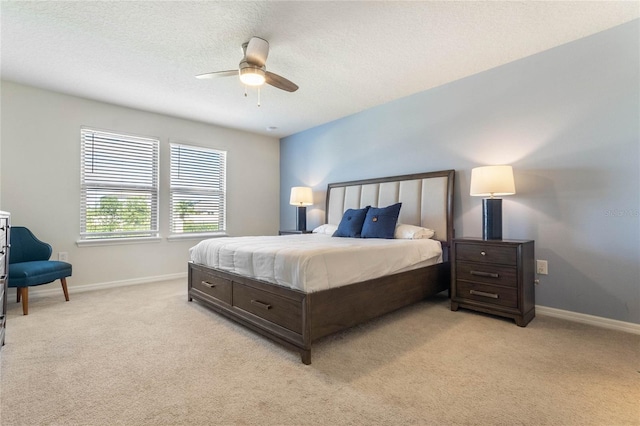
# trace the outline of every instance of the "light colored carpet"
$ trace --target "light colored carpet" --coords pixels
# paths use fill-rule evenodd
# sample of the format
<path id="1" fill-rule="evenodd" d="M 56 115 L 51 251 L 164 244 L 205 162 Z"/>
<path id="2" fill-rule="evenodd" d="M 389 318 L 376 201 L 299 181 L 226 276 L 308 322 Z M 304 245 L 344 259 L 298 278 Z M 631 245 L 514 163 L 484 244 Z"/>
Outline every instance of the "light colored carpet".
<path id="1" fill-rule="evenodd" d="M 640 336 L 539 316 L 526 328 L 518 328 L 512 321 L 466 311 L 450 312 L 447 298 L 440 296 L 317 342 L 312 351 L 312 366 L 303 366 L 298 355 L 210 311 L 196 302 L 187 302 L 186 281 L 180 280 L 74 294 L 65 304 L 63 296 L 31 296 L 29 316 L 22 316 L 20 306 L 10 299 L 6 344 L 0 353 L 0 424 L 5 425 L 210 425 L 214 424 L 263 425 L 446 425 L 450 424 L 517 425 L 640 425 Z"/>

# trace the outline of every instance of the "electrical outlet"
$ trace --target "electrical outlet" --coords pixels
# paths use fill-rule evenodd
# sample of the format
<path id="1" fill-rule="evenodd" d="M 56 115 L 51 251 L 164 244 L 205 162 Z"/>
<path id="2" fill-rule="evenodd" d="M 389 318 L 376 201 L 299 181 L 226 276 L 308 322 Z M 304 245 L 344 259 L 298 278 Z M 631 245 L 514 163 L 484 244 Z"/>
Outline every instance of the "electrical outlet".
<path id="1" fill-rule="evenodd" d="M 68 252 L 58 252 L 58 259 L 59 261 L 68 262 Z"/>
<path id="2" fill-rule="evenodd" d="M 548 275 L 548 262 L 545 260 L 537 260 L 536 263 L 536 270 L 537 274 L 542 275 Z"/>

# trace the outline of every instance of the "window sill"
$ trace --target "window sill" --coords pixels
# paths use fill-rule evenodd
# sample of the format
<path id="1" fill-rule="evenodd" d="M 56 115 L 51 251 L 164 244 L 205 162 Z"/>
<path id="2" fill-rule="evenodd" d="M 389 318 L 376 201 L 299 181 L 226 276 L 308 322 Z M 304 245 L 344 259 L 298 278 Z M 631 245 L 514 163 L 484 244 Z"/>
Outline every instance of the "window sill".
<path id="1" fill-rule="evenodd" d="M 204 239 L 211 238 L 227 237 L 229 235 L 225 232 L 216 232 L 214 233 L 200 233 L 178 234 L 173 234 L 167 237 L 168 242 L 174 241 L 191 240 L 200 240 Z"/>
<path id="2" fill-rule="evenodd" d="M 134 244 L 157 243 L 162 241 L 162 238 L 158 237 L 141 237 L 139 238 L 117 238 L 103 239 L 81 240 L 76 241 L 76 245 L 80 247 L 91 246 L 100 246 L 117 245 Z"/>

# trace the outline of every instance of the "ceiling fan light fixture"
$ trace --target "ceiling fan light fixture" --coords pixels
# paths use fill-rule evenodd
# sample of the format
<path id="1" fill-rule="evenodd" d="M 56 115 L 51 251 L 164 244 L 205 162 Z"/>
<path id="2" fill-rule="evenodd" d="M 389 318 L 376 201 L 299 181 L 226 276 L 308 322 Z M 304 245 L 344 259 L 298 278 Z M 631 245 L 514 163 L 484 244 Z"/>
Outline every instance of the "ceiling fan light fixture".
<path id="1" fill-rule="evenodd" d="M 247 86 L 258 87 L 267 84 L 278 89 L 289 92 L 293 92 L 297 91 L 299 87 L 295 84 L 287 79 L 266 69 L 266 62 L 269 52 L 269 44 L 266 40 L 259 37 L 252 37 L 250 40 L 242 45 L 243 57 L 236 70 L 217 71 L 195 76 L 200 79 L 235 76 L 237 75 L 241 81 L 245 86 L 245 96 L 247 96 L 246 90 Z"/>
<path id="2" fill-rule="evenodd" d="M 262 68 L 249 65 L 245 67 L 241 67 L 239 71 L 239 77 L 242 83 L 249 86 L 260 86 L 264 84 L 266 80 L 265 76 L 265 72 Z"/>

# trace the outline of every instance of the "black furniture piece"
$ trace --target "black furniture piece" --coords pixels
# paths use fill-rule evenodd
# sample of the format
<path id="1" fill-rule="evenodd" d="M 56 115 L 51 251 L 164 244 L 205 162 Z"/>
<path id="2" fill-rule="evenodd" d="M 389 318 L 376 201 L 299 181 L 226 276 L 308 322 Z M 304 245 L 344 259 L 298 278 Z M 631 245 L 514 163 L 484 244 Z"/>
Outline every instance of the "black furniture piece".
<path id="1" fill-rule="evenodd" d="M 10 213 L 0 211 L 0 347 L 4 345 L 5 339 L 6 322 L 7 302 L 8 276 L 10 229 Z"/>
<path id="2" fill-rule="evenodd" d="M 454 239 L 451 254 L 452 278 L 451 311 L 457 311 L 460 307 L 514 319 L 518 326 L 525 327 L 535 316 L 535 300 L 534 285 L 535 275 L 534 240 L 489 240 L 464 238 Z"/>

